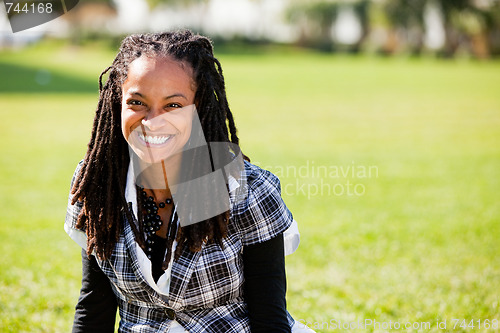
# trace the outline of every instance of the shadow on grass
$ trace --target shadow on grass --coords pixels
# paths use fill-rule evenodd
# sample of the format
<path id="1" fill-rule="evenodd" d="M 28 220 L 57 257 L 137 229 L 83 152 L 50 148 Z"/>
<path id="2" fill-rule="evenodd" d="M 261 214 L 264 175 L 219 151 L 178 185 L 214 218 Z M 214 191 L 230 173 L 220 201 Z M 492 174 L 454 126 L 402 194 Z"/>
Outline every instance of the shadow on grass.
<path id="1" fill-rule="evenodd" d="M 27 67 L 14 64 L 0 62 L 0 93 L 94 93 L 98 92 L 98 86 L 97 79 L 93 82 L 80 78 L 62 74 L 52 70 Z"/>

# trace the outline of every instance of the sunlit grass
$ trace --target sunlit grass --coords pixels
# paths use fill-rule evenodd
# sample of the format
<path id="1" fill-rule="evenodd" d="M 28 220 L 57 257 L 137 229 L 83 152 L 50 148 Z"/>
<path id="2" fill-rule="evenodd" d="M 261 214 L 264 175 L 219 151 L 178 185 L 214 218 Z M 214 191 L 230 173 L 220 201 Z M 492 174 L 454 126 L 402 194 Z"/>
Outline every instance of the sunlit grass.
<path id="1" fill-rule="evenodd" d="M 243 150 L 255 162 L 272 170 L 281 177 L 284 198 L 299 224 L 303 241 L 297 252 L 287 259 L 288 287 L 288 307 L 294 318 L 319 323 L 336 319 L 344 322 L 371 319 L 381 322 L 432 322 L 431 331 L 437 332 L 436 319 L 500 319 L 500 263 L 499 254 L 500 186 L 500 62 L 445 62 L 432 59 L 406 59 L 354 58 L 302 53 L 276 55 L 221 55 L 230 103 L 236 118 Z M 97 98 L 97 76 L 112 60 L 114 52 L 86 49 L 77 53 L 72 49 L 43 47 L 16 53 L 0 53 L 1 100 L 0 145 L 0 325 L 2 332 L 66 332 L 70 329 L 80 281 L 79 248 L 65 234 L 62 228 L 70 179 L 74 168 L 84 154 Z M 38 68 L 50 72 L 51 81 L 39 87 Z M 12 63 L 21 68 L 22 79 L 4 72 Z M 359 190 L 349 195 L 347 182 Z M 67 84 L 75 84 L 81 93 L 77 94 Z M 357 173 L 371 167 L 372 174 Z M 331 331 L 324 325 L 318 332 Z"/>

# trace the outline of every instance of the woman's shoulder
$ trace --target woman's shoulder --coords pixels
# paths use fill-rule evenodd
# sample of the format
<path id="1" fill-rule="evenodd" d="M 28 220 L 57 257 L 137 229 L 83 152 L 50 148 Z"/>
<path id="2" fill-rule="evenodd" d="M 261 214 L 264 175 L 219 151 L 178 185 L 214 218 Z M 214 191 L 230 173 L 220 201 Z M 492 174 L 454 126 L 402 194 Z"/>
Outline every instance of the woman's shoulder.
<path id="1" fill-rule="evenodd" d="M 265 202 L 272 198 L 277 199 L 281 199 L 281 188 L 279 178 L 271 172 L 260 167 L 245 160 L 242 171 L 239 178 L 230 177 L 229 186 L 230 196 L 232 200 L 232 214 L 238 215 L 248 211 L 253 206 L 259 203 Z"/>
<path id="2" fill-rule="evenodd" d="M 291 225 L 293 218 L 291 213 L 286 206 L 281 196 L 280 181 L 276 175 L 249 162 L 244 161 L 244 176 L 240 181 L 236 190 L 238 194 L 231 210 L 232 219 L 236 228 L 242 235 L 243 244 L 248 245 L 265 241 L 270 239 L 284 231 Z"/>
<path id="3" fill-rule="evenodd" d="M 84 160 L 82 159 L 77 165 L 73 174 L 73 176 L 71 182 L 71 188 L 73 187 L 74 183 L 82 168 L 84 164 Z"/>
<path id="4" fill-rule="evenodd" d="M 247 183 L 250 188 L 255 189 L 263 186 L 274 190 L 281 191 L 280 181 L 278 177 L 271 172 L 265 169 L 260 168 L 260 167 L 245 160 L 244 162 L 244 166 Z"/>

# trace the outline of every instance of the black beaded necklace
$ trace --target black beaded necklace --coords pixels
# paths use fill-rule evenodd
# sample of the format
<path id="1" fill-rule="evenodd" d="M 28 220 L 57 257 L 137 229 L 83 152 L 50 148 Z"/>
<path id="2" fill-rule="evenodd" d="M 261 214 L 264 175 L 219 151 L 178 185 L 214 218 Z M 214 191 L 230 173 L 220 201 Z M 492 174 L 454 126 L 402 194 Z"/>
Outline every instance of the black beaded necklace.
<path id="1" fill-rule="evenodd" d="M 146 253 L 147 257 L 151 260 L 153 256 L 152 255 L 153 249 L 155 244 L 155 240 L 156 232 L 160 229 L 163 224 L 161 217 L 158 213 L 158 210 L 164 208 L 168 205 L 172 204 L 172 198 L 167 198 L 164 202 L 156 203 L 153 196 L 148 196 L 144 188 L 140 188 L 142 193 L 143 227 L 146 237 L 145 236 L 146 246 Z M 172 219 L 174 213 L 173 211 L 171 215 L 169 229 L 171 229 L 171 225 L 173 224 Z M 170 236 L 170 232 L 169 231 L 166 236 Z"/>

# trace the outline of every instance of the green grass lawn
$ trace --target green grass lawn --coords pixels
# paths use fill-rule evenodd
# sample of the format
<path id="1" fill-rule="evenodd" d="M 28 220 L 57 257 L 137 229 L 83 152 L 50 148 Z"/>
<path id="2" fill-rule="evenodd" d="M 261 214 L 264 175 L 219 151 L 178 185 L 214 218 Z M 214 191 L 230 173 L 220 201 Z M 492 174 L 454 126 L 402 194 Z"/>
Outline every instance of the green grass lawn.
<path id="1" fill-rule="evenodd" d="M 380 323 L 400 323 L 402 328 L 405 323 L 429 322 L 431 327 L 420 332 L 484 332 L 484 320 L 500 320 L 500 123 L 500 62 L 441 61 L 432 59 L 392 59 L 281 52 L 247 55 L 221 54 L 230 104 L 235 115 L 243 150 L 257 164 L 275 172 L 282 181 L 283 195 L 301 229 L 301 245 L 296 253 L 287 258 L 288 308 L 295 319 L 318 325 L 317 332 L 331 332 L 335 324 L 371 320 Z M 97 78 L 101 70 L 110 64 L 115 52 L 90 48 L 78 49 L 48 44 L 17 51 L 0 52 L 0 136 L 0 332 L 69 332 L 80 285 L 80 250 L 64 233 L 63 226 L 69 184 L 74 168 L 85 152 L 97 98 Z M 475 327 L 461 327 L 452 319 L 474 320 Z M 447 319 L 447 330 L 438 330 L 437 322 Z M 361 331 L 386 331 L 373 325 Z"/>

